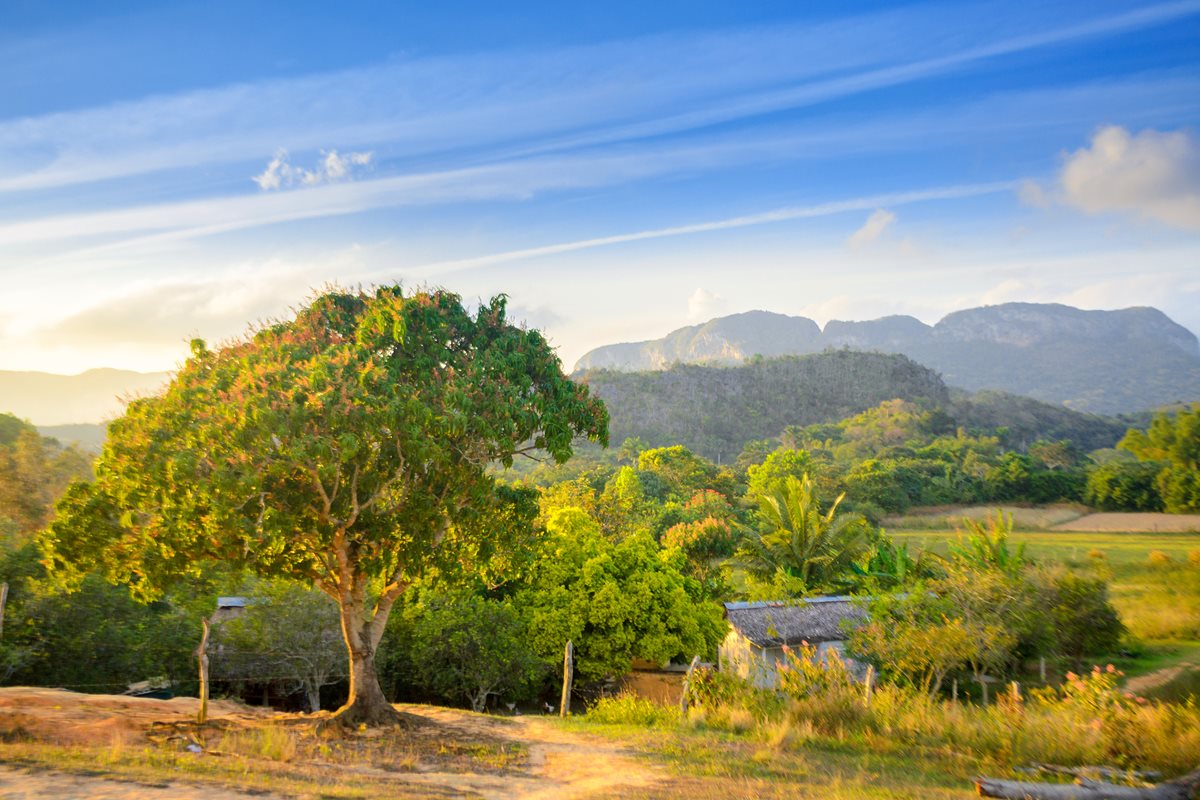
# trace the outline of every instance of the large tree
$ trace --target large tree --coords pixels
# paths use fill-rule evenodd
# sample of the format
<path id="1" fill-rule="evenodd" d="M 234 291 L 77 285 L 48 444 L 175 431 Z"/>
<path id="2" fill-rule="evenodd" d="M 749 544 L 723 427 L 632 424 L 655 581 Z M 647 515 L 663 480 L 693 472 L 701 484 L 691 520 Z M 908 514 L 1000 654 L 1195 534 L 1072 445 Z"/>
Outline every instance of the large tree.
<path id="1" fill-rule="evenodd" d="M 336 601 L 349 657 L 350 697 L 337 716 L 347 724 L 392 722 L 398 718 L 380 690 L 373 660 L 391 608 L 411 581 L 434 563 L 483 568 L 502 533 L 525 517 L 512 511 L 512 493 L 500 491 L 487 468 L 524 452 L 543 451 L 559 463 L 570 456 L 576 435 L 607 443 L 607 414 L 601 402 L 564 375 L 558 358 L 541 334 L 509 323 L 501 296 L 469 313 L 458 296 L 444 291 L 405 293 L 390 285 L 370 291 L 329 291 L 300 311 L 294 320 L 268 325 L 215 351 L 199 341 L 163 395 L 133 401 L 112 427 L 93 482 L 72 485 L 42 543 L 49 562 L 63 575 L 93 568 L 151 598 L 173 578 L 201 569 L 205 561 L 231 562 L 263 576 L 307 580 Z"/>

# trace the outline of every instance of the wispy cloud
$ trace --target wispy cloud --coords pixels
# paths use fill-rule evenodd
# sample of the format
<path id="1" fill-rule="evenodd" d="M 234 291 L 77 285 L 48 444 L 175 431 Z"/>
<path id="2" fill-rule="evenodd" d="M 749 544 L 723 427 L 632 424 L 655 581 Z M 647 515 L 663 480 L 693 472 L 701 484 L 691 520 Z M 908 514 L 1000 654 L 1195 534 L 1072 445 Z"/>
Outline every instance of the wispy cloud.
<path id="1" fill-rule="evenodd" d="M 417 274 L 436 275 L 471 268 L 640 241 L 697 234 L 801 219 L 822 217 L 853 211 L 867 210 L 883 205 L 898 206 L 931 201 L 957 199 L 1011 191 L 1019 186 L 1015 180 L 989 183 L 951 186 L 908 192 L 871 196 L 807 206 L 785 207 L 754 214 L 684 225 L 660 228 L 495 253 L 467 258 L 430 263 L 413 268 Z"/>

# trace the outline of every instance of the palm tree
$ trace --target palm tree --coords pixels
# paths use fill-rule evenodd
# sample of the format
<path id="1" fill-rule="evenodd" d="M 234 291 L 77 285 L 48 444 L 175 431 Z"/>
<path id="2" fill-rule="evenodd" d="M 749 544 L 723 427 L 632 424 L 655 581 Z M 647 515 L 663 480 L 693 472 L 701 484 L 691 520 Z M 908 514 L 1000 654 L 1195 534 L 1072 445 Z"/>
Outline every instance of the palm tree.
<path id="1" fill-rule="evenodd" d="M 773 493 L 760 498 L 758 512 L 761 534 L 746 538 L 734 561 L 758 579 L 771 580 L 782 574 L 799 583 L 804 592 L 834 585 L 840 577 L 848 575 L 869 549 L 870 524 L 859 514 L 837 514 L 844 495 L 839 496 L 827 511 L 822 510 L 811 479 L 806 473 L 801 480 L 791 476 Z"/>

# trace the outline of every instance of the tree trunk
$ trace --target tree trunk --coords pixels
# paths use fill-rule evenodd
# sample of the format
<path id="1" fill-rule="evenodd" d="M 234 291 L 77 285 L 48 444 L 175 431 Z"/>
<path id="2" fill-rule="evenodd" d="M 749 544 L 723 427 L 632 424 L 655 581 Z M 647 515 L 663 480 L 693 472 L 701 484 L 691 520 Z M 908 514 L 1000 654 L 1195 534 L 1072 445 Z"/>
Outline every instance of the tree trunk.
<path id="1" fill-rule="evenodd" d="M 315 712 L 320 710 L 320 685 L 309 684 L 305 687 L 308 705 L 310 712 Z"/>
<path id="2" fill-rule="evenodd" d="M 404 724 L 401 716 L 387 700 L 379 684 L 374 662 L 378 637 L 386 620 L 386 612 L 380 611 L 369 623 L 364 616 L 364 605 L 360 593 L 359 597 L 349 598 L 349 602 L 341 602 L 341 616 L 342 628 L 349 655 L 349 695 L 345 704 L 334 713 L 333 720 L 347 726 L 387 726 Z"/>

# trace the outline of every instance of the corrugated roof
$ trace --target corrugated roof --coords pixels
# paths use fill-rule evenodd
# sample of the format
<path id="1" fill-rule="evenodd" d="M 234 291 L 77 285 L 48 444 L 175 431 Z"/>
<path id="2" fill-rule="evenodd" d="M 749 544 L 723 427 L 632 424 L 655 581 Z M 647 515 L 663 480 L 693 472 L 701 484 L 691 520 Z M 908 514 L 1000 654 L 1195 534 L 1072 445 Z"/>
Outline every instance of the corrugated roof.
<path id="1" fill-rule="evenodd" d="M 828 596 L 785 602 L 737 602 L 725 603 L 725 617 L 737 632 L 760 647 L 777 647 L 783 645 L 796 645 L 804 641 L 812 644 L 843 640 L 848 636 L 841 623 L 858 621 L 865 618 L 865 611 L 856 605 L 853 598 L 845 596 Z"/>

